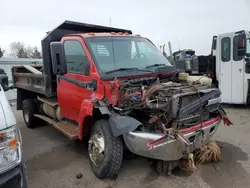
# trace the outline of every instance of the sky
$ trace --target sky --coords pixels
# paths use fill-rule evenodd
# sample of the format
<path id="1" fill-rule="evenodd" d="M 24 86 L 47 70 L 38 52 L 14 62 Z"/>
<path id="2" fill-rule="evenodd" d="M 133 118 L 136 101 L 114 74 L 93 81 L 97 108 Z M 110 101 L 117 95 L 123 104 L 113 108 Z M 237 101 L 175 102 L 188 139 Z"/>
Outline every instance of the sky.
<path id="1" fill-rule="evenodd" d="M 45 36 L 46 32 L 54 28 L 65 20 L 69 20 L 96 24 L 109 26 L 111 21 L 111 25 L 113 26 L 132 30 L 134 34 L 139 34 L 150 39 L 158 47 L 162 44 L 166 44 L 170 40 L 174 51 L 181 49 L 194 49 L 197 55 L 205 55 L 210 54 L 212 38 L 215 35 L 222 33 L 236 31 L 245 29 L 250 30 L 250 0 L 153 0 L 85 0 L 0 0 L 0 47 L 7 51 L 6 56 L 9 52 L 9 44 L 16 41 L 20 41 L 32 46 L 36 46 L 41 50 L 41 39 Z"/>

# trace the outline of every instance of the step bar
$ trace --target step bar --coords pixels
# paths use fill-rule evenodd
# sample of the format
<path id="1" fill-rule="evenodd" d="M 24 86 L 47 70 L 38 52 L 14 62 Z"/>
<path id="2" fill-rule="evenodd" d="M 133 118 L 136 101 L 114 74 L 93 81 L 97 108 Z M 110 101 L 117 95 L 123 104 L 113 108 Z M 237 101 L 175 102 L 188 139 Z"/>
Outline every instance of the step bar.
<path id="1" fill-rule="evenodd" d="M 70 139 L 73 140 L 78 138 L 78 126 L 77 126 L 72 123 L 68 121 L 63 121 L 57 122 L 50 118 L 49 117 L 38 114 L 34 114 L 34 116 L 43 120 L 50 124 L 55 128 L 66 136 Z"/>

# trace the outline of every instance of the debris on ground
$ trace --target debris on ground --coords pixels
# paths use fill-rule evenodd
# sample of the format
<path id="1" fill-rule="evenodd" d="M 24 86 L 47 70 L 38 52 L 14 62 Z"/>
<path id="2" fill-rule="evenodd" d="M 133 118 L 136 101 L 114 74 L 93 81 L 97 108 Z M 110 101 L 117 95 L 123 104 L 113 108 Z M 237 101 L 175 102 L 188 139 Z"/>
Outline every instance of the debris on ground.
<path id="1" fill-rule="evenodd" d="M 212 140 L 208 142 L 203 146 L 195 152 L 195 161 L 197 164 L 201 164 L 206 163 L 219 161 L 221 158 L 221 153 L 220 148 L 217 144 L 215 140 Z"/>
<path id="2" fill-rule="evenodd" d="M 78 173 L 76 176 L 77 179 L 79 179 L 83 177 L 82 173 Z"/>

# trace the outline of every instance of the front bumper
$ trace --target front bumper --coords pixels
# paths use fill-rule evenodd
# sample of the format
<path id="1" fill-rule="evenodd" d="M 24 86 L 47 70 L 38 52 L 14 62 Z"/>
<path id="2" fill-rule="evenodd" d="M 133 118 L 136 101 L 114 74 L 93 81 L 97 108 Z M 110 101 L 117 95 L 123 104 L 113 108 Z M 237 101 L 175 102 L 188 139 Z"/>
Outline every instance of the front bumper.
<path id="1" fill-rule="evenodd" d="M 208 141 L 209 141 L 214 134 L 217 130 L 219 126 L 220 122 L 220 118 L 218 117 L 207 121 L 203 123 L 203 126 L 200 130 L 200 125 L 199 128 L 200 131 L 190 129 L 186 131 L 184 129 L 182 135 L 191 143 L 188 145 L 184 144 L 181 140 L 175 139 L 169 139 L 159 144 L 151 150 L 148 145 L 150 141 L 159 139 L 164 135 L 155 133 L 148 133 L 136 131 L 127 133 L 123 135 L 124 140 L 126 145 L 131 152 L 145 157 L 166 161 L 171 161 L 178 160 L 184 157 L 188 153 L 192 152 L 199 148 Z"/>
<path id="2" fill-rule="evenodd" d="M 27 188 L 27 174 L 25 165 L 21 163 L 21 164 L 12 169 L 11 169 L 0 175 L 0 187 L 3 188 Z"/>

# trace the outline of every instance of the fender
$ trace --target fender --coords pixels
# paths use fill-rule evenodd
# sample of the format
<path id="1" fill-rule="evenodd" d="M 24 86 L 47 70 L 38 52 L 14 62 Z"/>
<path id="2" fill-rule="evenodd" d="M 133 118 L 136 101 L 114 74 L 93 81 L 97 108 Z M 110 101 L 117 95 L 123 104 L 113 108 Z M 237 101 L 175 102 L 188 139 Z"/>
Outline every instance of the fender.
<path id="1" fill-rule="evenodd" d="M 127 133 L 134 131 L 138 126 L 143 124 L 134 118 L 129 116 L 122 116 L 116 113 L 114 113 L 109 119 L 110 126 L 113 134 L 116 137 L 121 135 Z"/>
<path id="2" fill-rule="evenodd" d="M 79 116 L 78 131 L 78 138 L 81 139 L 82 139 L 83 135 L 83 122 L 84 122 L 86 117 L 93 117 L 93 112 L 94 108 L 100 110 L 101 114 L 111 115 L 111 113 L 107 107 L 106 106 L 104 102 L 100 101 L 95 102 L 95 105 L 92 100 L 86 99 L 82 102 Z M 84 124 L 87 126 L 89 125 Z"/>
<path id="3" fill-rule="evenodd" d="M 81 139 L 82 139 L 83 135 L 83 125 L 84 119 L 88 116 L 92 117 L 93 115 L 93 111 L 94 105 L 91 100 L 87 99 L 83 100 L 83 101 L 81 105 L 80 113 L 79 114 L 78 131 L 78 138 Z"/>

